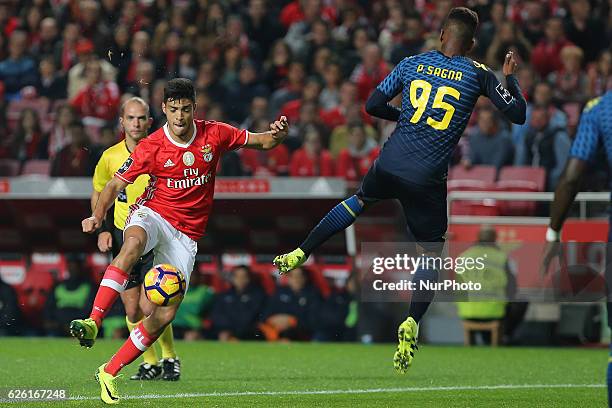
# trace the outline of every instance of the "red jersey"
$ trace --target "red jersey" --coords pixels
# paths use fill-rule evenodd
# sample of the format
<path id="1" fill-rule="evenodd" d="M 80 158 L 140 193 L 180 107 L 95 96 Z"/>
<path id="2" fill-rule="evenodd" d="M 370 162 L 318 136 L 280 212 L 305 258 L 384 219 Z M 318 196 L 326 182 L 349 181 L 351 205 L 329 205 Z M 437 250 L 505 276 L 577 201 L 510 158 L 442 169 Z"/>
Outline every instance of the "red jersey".
<path id="1" fill-rule="evenodd" d="M 221 122 L 195 120 L 193 137 L 187 143 L 178 143 L 171 138 L 167 124 L 139 142 L 134 151 L 114 176 L 132 184 L 140 174 L 150 174 L 149 184 L 136 203 L 150 208 L 158 213 L 175 228 L 194 240 L 201 238 L 204 233 L 212 207 L 215 177 L 218 160 L 224 152 L 244 146 L 248 140 L 248 131 L 240 130 Z"/>

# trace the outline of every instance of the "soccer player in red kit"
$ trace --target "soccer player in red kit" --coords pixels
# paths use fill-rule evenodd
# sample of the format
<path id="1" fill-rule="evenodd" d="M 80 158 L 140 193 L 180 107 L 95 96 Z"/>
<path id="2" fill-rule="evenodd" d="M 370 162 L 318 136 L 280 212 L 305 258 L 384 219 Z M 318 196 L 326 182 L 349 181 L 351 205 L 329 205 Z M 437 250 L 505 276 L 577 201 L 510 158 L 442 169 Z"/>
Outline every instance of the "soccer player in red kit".
<path id="1" fill-rule="evenodd" d="M 197 240 L 203 236 L 212 206 L 215 175 L 218 160 L 224 152 L 242 147 L 258 149 L 272 149 L 283 141 L 287 134 L 288 124 L 285 116 L 272 123 L 268 132 L 256 133 L 240 130 L 222 122 L 194 120 L 195 92 L 191 80 L 178 78 L 169 81 L 165 87 L 162 108 L 168 122 L 164 126 L 142 140 L 101 193 L 92 216 L 82 221 L 83 232 L 91 233 L 100 227 L 105 214 L 119 193 L 141 174 L 150 174 L 150 180 L 145 192 L 131 208 L 124 231 L 124 242 L 119 253 L 107 268 L 95 298 L 89 319 L 76 320 L 71 323 L 72 332 L 83 346 L 92 347 L 103 318 L 126 285 L 130 270 L 142 254 L 154 249 L 154 264 L 167 263 L 177 267 L 189 282 L 197 251 Z M 161 307 L 154 306 L 152 312 L 131 333 L 129 338 L 110 360 L 98 368 L 96 376 L 101 388 L 101 398 L 105 403 L 114 404 L 119 402 L 116 384 L 117 375 L 121 368 L 135 360 L 151 345 L 174 318 L 179 304 Z"/>

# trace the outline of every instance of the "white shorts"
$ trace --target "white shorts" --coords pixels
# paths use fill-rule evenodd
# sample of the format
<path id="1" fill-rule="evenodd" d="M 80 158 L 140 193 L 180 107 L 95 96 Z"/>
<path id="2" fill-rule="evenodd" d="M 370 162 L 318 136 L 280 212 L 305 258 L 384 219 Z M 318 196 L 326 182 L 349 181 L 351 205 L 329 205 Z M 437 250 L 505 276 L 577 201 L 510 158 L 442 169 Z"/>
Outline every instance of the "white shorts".
<path id="1" fill-rule="evenodd" d="M 140 206 L 130 212 L 127 223 L 124 229 L 124 234 L 130 226 L 139 226 L 144 229 L 147 235 L 147 240 L 143 255 L 154 249 L 154 265 L 165 263 L 172 265 L 179 269 L 184 275 L 188 287 L 197 252 L 197 242 L 178 230 L 155 211 L 145 206 Z"/>

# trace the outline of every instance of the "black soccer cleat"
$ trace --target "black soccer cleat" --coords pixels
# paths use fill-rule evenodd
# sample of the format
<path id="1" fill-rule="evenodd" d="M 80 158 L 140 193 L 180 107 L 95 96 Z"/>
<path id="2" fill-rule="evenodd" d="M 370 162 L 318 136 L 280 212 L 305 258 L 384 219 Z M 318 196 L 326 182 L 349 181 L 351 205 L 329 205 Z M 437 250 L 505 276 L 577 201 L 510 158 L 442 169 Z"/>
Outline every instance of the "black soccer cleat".
<path id="1" fill-rule="evenodd" d="M 154 380 L 159 378 L 162 374 L 162 368 L 158 365 L 152 365 L 144 362 L 139 365 L 138 372 L 130 377 L 131 380 Z"/>
<path id="2" fill-rule="evenodd" d="M 180 378 L 180 360 L 177 358 L 170 358 L 161 360 L 163 371 L 162 379 L 166 381 L 178 381 Z"/>

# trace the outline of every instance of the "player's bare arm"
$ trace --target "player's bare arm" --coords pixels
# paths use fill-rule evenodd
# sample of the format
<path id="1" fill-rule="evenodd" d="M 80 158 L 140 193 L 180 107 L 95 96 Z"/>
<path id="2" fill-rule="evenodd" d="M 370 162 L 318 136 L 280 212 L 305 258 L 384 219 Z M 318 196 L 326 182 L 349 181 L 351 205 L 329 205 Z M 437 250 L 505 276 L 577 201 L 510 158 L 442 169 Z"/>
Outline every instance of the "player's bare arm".
<path id="1" fill-rule="evenodd" d="M 112 234 L 108 231 L 101 231 L 98 236 L 98 249 L 102 252 L 108 252 L 112 247 Z M 90 202 L 92 214 L 95 208 L 100 196 L 100 192 L 93 190 Z"/>
<path id="2" fill-rule="evenodd" d="M 508 51 L 508 52 L 505 57 L 504 62 L 502 69 L 504 76 L 513 75 L 517 71 L 518 65 L 515 59 L 513 51 Z"/>
<path id="3" fill-rule="evenodd" d="M 560 239 L 560 232 L 569 212 L 571 206 L 580 187 L 582 179 L 587 167 L 587 163 L 581 159 L 571 158 L 568 162 L 561 176 L 555 192 L 554 199 L 551 209 L 551 221 L 546 236 L 547 244 L 544 251 L 543 262 L 542 267 L 540 272 L 541 276 L 545 276 L 552 259 L 560 254 L 560 247 L 558 243 Z"/>
<path id="4" fill-rule="evenodd" d="M 262 133 L 249 133 L 248 141 L 244 147 L 261 150 L 268 150 L 272 149 L 281 143 L 287 137 L 289 126 L 286 116 L 282 116 L 277 120 L 271 123 L 270 124 L 270 130 Z"/>
<path id="5" fill-rule="evenodd" d="M 96 205 L 91 217 L 86 218 L 82 222 L 82 228 L 84 233 L 92 233 L 101 227 L 105 215 L 108 210 L 121 191 L 127 187 L 128 183 L 114 176 L 107 184 L 103 190 L 99 195 Z"/>

